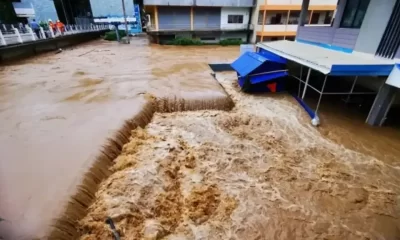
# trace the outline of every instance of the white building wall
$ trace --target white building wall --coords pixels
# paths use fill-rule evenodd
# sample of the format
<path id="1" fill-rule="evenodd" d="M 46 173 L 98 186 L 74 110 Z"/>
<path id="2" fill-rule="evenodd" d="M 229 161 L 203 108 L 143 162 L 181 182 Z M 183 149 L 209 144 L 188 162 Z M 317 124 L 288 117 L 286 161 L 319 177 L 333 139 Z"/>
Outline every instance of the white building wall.
<path id="1" fill-rule="evenodd" d="M 246 29 L 249 23 L 250 8 L 234 7 L 222 7 L 221 10 L 221 29 Z M 236 24 L 228 23 L 228 15 L 243 15 L 243 23 L 241 24 Z"/>

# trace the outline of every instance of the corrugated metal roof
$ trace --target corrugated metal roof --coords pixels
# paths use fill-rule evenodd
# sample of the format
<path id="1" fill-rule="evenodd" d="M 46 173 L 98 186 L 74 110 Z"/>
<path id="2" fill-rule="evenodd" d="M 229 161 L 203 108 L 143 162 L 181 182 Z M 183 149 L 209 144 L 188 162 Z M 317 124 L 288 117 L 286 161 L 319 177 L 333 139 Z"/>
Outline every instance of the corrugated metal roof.
<path id="1" fill-rule="evenodd" d="M 268 59 L 254 52 L 247 52 L 243 54 L 236 60 L 231 64 L 232 68 L 241 76 L 245 76 L 249 74 L 260 66 L 265 62 L 268 60 Z"/>
<path id="2" fill-rule="evenodd" d="M 355 52 L 351 53 L 346 53 L 332 50 L 308 44 L 297 42 L 283 40 L 279 41 L 258 43 L 257 46 L 287 59 L 298 63 L 304 66 L 306 66 L 325 74 L 340 76 L 368 76 L 375 75 L 388 76 L 395 63 L 393 60 L 380 58 L 369 54 Z"/>

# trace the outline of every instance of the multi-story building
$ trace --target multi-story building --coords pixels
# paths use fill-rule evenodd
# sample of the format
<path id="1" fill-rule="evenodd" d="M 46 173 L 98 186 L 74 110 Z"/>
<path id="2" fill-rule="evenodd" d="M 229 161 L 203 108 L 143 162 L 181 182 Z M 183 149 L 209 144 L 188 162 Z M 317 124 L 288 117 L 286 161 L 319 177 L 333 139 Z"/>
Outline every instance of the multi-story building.
<path id="1" fill-rule="evenodd" d="M 315 27 L 307 26 L 307 12 L 313 0 L 301 0 L 302 4 L 296 38 L 295 42 L 287 41 L 265 42 L 257 44 L 259 51 L 266 51 L 301 65 L 305 73 L 307 68 L 307 74 L 300 73 L 296 79 L 300 80 L 299 88 L 302 92 L 301 96 L 304 98 L 307 91 L 313 91 L 320 94 L 316 111 L 324 94 L 337 95 L 345 95 L 349 97 L 354 94 L 360 96 L 375 96 L 375 99 L 369 110 L 366 122 L 371 125 L 382 125 L 391 113 L 393 119 L 398 122 L 398 112 L 400 88 L 400 66 L 399 62 L 400 56 L 400 0 L 342 0 L 338 2 L 336 13 L 333 22 L 330 26 L 319 26 Z M 339 93 L 335 88 L 334 92 L 324 89 L 326 81 L 333 76 L 336 83 L 330 86 L 338 87 L 345 81 L 352 81 L 351 87 Z M 326 75 L 320 78 L 314 76 L 314 88 L 309 81 L 313 73 Z M 358 87 L 362 86 L 358 91 L 354 90 Z M 367 100 L 365 104 L 369 105 Z"/>
<path id="2" fill-rule="evenodd" d="M 236 1 L 222 0 L 217 0 L 213 1 L 209 0 L 144 0 L 145 11 L 150 19 L 147 30 L 148 34 L 157 42 L 161 43 L 179 37 L 192 38 L 196 38 L 202 41 L 211 43 L 226 39 L 240 39 L 244 42 L 250 41 L 252 26 L 250 21 L 252 12 L 253 0 L 240 0 Z"/>
<path id="3" fill-rule="evenodd" d="M 285 39 L 293 41 L 296 35 L 301 8 L 302 0 L 257 0 L 257 5 L 254 11 L 254 16 L 252 20 L 255 27 L 252 39 L 252 42 L 268 41 L 273 40 L 280 40 Z M 332 22 L 337 3 L 337 0 L 310 0 L 306 22 L 310 26 L 329 26 Z"/>

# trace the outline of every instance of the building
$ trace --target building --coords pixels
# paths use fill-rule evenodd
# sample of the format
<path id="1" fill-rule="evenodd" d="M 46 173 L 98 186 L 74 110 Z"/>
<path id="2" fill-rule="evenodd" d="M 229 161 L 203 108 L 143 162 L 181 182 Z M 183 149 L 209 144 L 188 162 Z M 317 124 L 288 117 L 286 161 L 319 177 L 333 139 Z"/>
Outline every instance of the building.
<path id="1" fill-rule="evenodd" d="M 366 122 L 371 125 L 382 125 L 394 107 L 399 105 L 400 71 L 400 22 L 400 0 L 339 0 L 334 20 L 331 26 L 306 26 L 310 0 L 303 0 L 295 42 L 289 41 L 279 41 L 258 43 L 258 51 L 266 51 L 284 58 L 301 65 L 306 77 L 304 81 L 304 74 L 300 74 L 298 78 L 300 82 L 299 95 L 301 90 L 303 99 L 307 91 L 317 91 L 320 95 L 315 112 L 317 112 L 320 101 L 324 94 L 351 96 L 357 94 L 363 95 L 368 94 L 374 97 L 373 103 L 370 107 Z M 352 86 L 344 92 L 324 92 L 325 82 L 333 77 L 335 81 L 352 79 Z M 314 75 L 313 79 L 318 81 L 318 88 L 309 84 L 310 74 L 314 73 L 325 76 L 318 80 Z M 354 90 L 359 85 L 370 91 L 358 92 Z M 396 115 L 395 109 L 392 114 Z M 336 82 L 332 84 L 340 85 Z"/>
<path id="2" fill-rule="evenodd" d="M 53 1 L 31 0 L 9 1 L 5 0 L 0 2 L 0 22 L 7 24 L 28 23 L 28 20 L 34 18 L 38 21 L 46 21 L 49 19 L 55 20 L 58 19 L 57 11 L 55 5 Z"/>
<path id="3" fill-rule="evenodd" d="M 287 39 L 288 40 L 294 40 L 296 34 L 301 8 L 302 0 L 257 0 L 257 5 L 254 11 L 254 17 L 252 21 L 255 27 L 255 30 L 253 34 L 252 42 L 266 41 Z M 308 9 L 306 20 L 307 25 L 312 26 L 330 26 L 334 15 L 334 12 L 336 8 L 337 0 L 311 0 Z"/>
<path id="4" fill-rule="evenodd" d="M 149 19 L 147 30 L 148 34 L 153 38 L 155 42 L 162 43 L 178 37 L 193 38 L 200 39 L 202 42 L 215 43 L 225 39 L 239 39 L 245 42 L 249 41 L 253 29 L 250 23 L 253 4 L 253 0 L 240 0 L 236 1 L 222 0 L 211 1 L 209 0 L 144 0 L 145 11 Z"/>

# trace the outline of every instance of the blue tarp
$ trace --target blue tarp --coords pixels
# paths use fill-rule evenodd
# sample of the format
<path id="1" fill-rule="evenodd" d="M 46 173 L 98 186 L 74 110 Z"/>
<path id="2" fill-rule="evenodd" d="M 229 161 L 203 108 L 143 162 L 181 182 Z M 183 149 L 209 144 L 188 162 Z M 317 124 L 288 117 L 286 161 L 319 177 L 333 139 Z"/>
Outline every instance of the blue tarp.
<path id="1" fill-rule="evenodd" d="M 274 55 L 263 55 L 260 53 L 251 52 L 247 52 L 242 55 L 235 61 L 231 65 L 233 69 L 237 72 L 239 85 L 243 88 L 247 81 L 250 85 L 257 85 L 250 91 L 267 91 L 271 88 L 268 87 L 266 88 L 265 82 L 269 82 L 288 75 L 286 68 L 286 60 L 280 58 Z M 283 90 L 283 83 L 279 82 L 273 91 L 279 91 Z"/>

